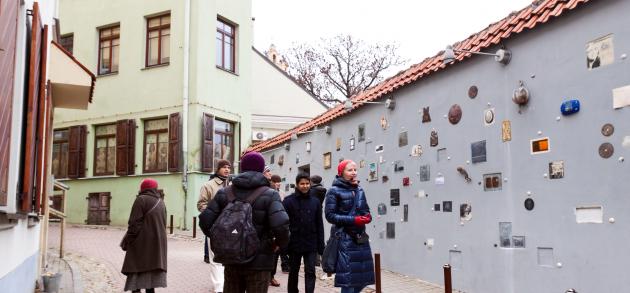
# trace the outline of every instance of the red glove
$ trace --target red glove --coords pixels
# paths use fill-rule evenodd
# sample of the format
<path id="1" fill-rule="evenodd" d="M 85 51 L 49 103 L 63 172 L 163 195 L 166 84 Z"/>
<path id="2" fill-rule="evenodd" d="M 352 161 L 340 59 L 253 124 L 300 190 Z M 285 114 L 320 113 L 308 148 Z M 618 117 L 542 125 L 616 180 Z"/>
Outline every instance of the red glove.
<path id="1" fill-rule="evenodd" d="M 354 221 L 355 225 L 360 226 L 362 226 L 370 222 L 371 220 L 371 216 L 355 216 Z"/>

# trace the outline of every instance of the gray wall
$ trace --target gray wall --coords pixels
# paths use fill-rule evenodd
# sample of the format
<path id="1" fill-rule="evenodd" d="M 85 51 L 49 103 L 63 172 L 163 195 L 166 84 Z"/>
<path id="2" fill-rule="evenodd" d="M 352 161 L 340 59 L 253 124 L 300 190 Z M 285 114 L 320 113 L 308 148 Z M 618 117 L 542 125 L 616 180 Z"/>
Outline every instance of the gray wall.
<path id="1" fill-rule="evenodd" d="M 453 270 L 454 287 L 470 292 L 494 293 L 519 292 L 563 292 L 569 288 L 576 288 L 578 292 L 622 292 L 630 285 L 626 265 L 630 260 L 626 247 L 630 241 L 630 219 L 627 211 L 630 206 L 630 161 L 619 162 L 618 157 L 630 158 L 630 150 L 622 147 L 623 138 L 630 135 L 630 108 L 612 109 L 612 89 L 630 84 L 630 65 L 619 56 L 630 52 L 630 29 L 627 18 L 630 0 L 595 1 L 560 18 L 508 40 L 505 44 L 514 53 L 511 63 L 504 67 L 487 57 L 474 57 L 395 92 L 397 107 L 392 112 L 381 105 L 367 105 L 333 122 L 331 135 L 319 132 L 300 135 L 287 152 L 284 148 L 264 153 L 267 160 L 274 154 L 273 172 L 286 178 L 286 184 L 293 183 L 299 165 L 310 164 L 311 174 L 321 174 L 327 187 L 331 185 L 339 158 L 378 163 L 381 154 L 386 162 L 379 164 L 379 181 L 367 182 L 368 167 L 359 169 L 361 184 L 366 191 L 374 220 L 369 227 L 373 252 L 381 252 L 383 268 L 442 284 L 442 265 L 454 261 L 449 259 L 449 250 L 461 251 L 461 265 Z M 610 33 L 614 34 L 615 60 L 613 64 L 589 71 L 586 67 L 585 47 L 588 42 Z M 525 236 L 525 248 L 499 248 L 499 222 L 512 222 L 512 235 Z M 576 222 L 575 207 L 603 205 L 603 224 L 580 224 Z M 532 95 L 529 105 L 519 113 L 519 107 L 511 101 L 511 94 L 522 79 Z M 484 174 L 497 172 L 506 178 L 501 191 L 485 191 L 480 183 Z M 487 141 L 487 162 L 471 164 L 470 142 Z M 551 152 L 530 155 L 530 139 L 550 137 Z M 581 112 L 571 116 L 562 116 L 559 110 L 562 101 L 578 98 L 582 104 Z M 550 161 L 564 160 L 565 174 L 563 179 L 544 178 Z M 451 125 L 444 116 L 455 102 L 462 106 L 463 116 L 458 125 Z M 367 142 L 356 142 L 356 150 L 349 151 L 349 139 L 357 136 L 357 126 L 365 122 Z M 541 266 L 538 262 L 538 247 L 553 249 L 552 266 Z M 615 154 L 609 159 L 599 157 L 598 148 L 602 142 L 611 142 L 615 148 Z M 472 204 L 472 220 L 461 222 L 458 208 L 463 202 Z M 496 109 L 495 123 L 489 126 L 484 126 L 483 113 L 489 104 Z M 511 120 L 512 141 L 502 142 L 501 125 L 502 120 Z M 396 223 L 396 239 L 379 238 L 388 221 Z M 430 182 L 420 182 L 418 172 L 422 164 L 430 164 L 431 178 Z M 390 206 L 390 189 L 400 188 L 400 207 Z M 434 204 L 453 201 L 453 212 L 432 211 Z M 439 147 L 429 147 L 429 135 L 433 128 L 439 132 Z M 605 138 L 600 131 L 605 122 L 615 125 L 614 135 Z M 413 144 L 420 144 L 425 152 L 419 157 L 411 157 L 409 153 Z M 429 106 L 432 122 L 423 124 L 420 108 Z M 408 146 L 398 148 L 398 134 L 408 130 Z M 327 152 L 332 152 L 332 168 L 324 170 L 322 155 Z M 462 165 L 474 180 L 468 184 L 455 169 Z M 450 160 L 437 160 L 437 148 L 446 148 Z M 467 91 L 472 84 L 480 88 L 476 99 L 468 98 Z M 376 218 L 378 203 L 387 204 L 387 214 Z M 404 160 L 404 172 L 394 172 L 393 163 L 397 160 Z M 381 116 L 388 117 L 391 127 L 382 131 L 379 122 Z M 522 203 L 529 197 L 535 201 L 535 208 L 528 212 Z M 445 176 L 445 185 L 437 185 L 433 182 L 439 172 Z M 409 205 L 409 222 L 402 222 L 404 204 Z M 402 186 L 402 177 L 411 177 L 411 186 Z M 341 151 L 335 151 L 336 138 L 342 138 Z M 384 144 L 384 153 L 375 153 L 375 145 Z M 424 243 L 429 237 L 436 241 L 430 249 Z M 306 141 L 312 142 L 312 152 L 305 152 Z M 280 155 L 285 155 L 283 167 L 276 164 Z M 419 190 L 425 190 L 429 197 L 416 197 Z M 381 179 L 383 174 L 390 178 L 385 184 Z M 299 153 L 300 163 L 294 163 Z"/>

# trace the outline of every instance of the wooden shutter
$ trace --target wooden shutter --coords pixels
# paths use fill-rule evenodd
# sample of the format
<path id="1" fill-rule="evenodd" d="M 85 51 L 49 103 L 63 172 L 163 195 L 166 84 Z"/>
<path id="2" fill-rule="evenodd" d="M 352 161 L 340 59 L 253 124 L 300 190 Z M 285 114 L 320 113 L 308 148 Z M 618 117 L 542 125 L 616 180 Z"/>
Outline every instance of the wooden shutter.
<path id="1" fill-rule="evenodd" d="M 116 140 L 116 174 L 122 176 L 127 175 L 131 175 L 135 173 L 135 120 L 131 119 L 127 120 L 121 120 L 117 121 Z"/>
<path id="2" fill-rule="evenodd" d="M 169 115 L 169 138 L 168 161 L 168 172 L 177 172 L 181 171 L 181 159 L 182 155 L 181 146 L 181 121 L 179 113 L 174 113 Z"/>
<path id="3" fill-rule="evenodd" d="M 42 80 L 46 75 L 46 56 L 45 56 L 47 49 L 45 37 L 46 32 L 42 26 L 38 3 L 36 1 L 33 5 L 29 65 L 29 74 L 27 102 L 27 113 L 25 122 L 26 128 L 24 140 L 24 153 L 22 185 L 22 195 L 20 208 L 24 212 L 31 212 L 35 190 L 37 153 L 37 132 L 39 109 L 40 91 L 43 91 L 42 84 Z"/>
<path id="4" fill-rule="evenodd" d="M 214 121 L 214 116 L 210 114 L 204 113 L 203 119 L 202 136 L 202 167 L 201 165 L 202 172 L 214 172 L 214 158 L 213 145 L 214 129 L 213 125 Z"/>
<path id="5" fill-rule="evenodd" d="M 0 206 L 6 206 L 8 197 L 8 173 L 10 153 L 11 122 L 14 76 L 16 43 L 17 37 L 18 0 L 9 0 L 7 1 L 0 1 L 0 42 L 3 50 L 0 54 L 0 139 L 0 169 Z"/>
<path id="6" fill-rule="evenodd" d="M 85 151 L 87 128 L 84 124 L 79 126 L 74 126 L 69 128 L 69 143 L 68 166 L 68 178 L 80 178 L 85 177 Z"/>

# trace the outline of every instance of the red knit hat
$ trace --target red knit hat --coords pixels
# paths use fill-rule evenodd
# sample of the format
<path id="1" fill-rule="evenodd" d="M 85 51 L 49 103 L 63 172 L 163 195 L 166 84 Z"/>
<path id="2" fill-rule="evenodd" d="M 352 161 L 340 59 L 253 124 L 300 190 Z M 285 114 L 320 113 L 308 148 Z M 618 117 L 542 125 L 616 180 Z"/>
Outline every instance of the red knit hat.
<path id="1" fill-rule="evenodd" d="M 157 189 L 158 187 L 158 182 L 155 180 L 151 178 L 145 178 L 141 183 L 140 187 L 140 191 L 144 191 L 146 189 Z"/>
<path id="2" fill-rule="evenodd" d="M 339 177 L 340 176 L 342 176 L 342 174 L 347 164 L 352 162 L 354 161 L 350 160 L 346 159 L 348 160 L 343 160 L 343 161 L 339 163 L 338 167 L 337 168 Z"/>

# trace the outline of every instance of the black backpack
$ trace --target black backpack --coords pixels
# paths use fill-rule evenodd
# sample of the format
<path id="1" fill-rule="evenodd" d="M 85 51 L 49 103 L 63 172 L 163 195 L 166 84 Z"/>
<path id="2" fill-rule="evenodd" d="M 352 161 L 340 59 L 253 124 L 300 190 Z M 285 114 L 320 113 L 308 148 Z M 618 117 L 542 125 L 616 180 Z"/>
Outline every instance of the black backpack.
<path id="1" fill-rule="evenodd" d="M 258 187 L 244 201 L 236 198 L 233 190 L 233 186 L 229 186 L 223 189 L 227 196 L 228 203 L 222 211 L 210 230 L 210 236 L 211 248 L 214 253 L 214 262 L 220 263 L 225 265 L 238 264 L 243 264 L 252 261 L 257 254 L 260 243 L 253 221 L 252 204 L 260 195 L 266 191 L 269 187 L 265 186 Z"/>

